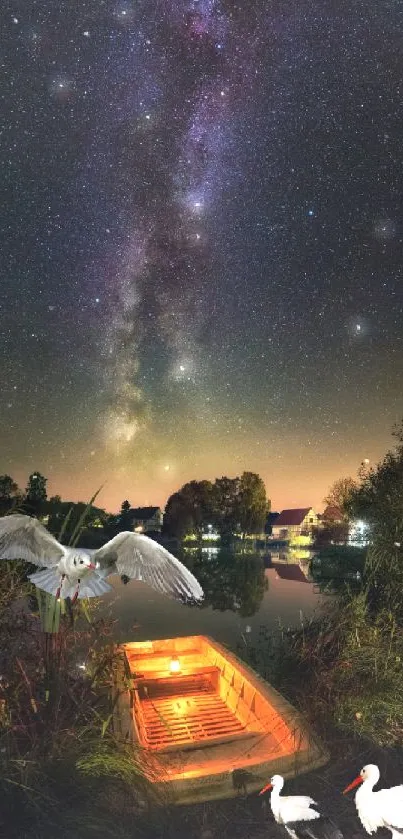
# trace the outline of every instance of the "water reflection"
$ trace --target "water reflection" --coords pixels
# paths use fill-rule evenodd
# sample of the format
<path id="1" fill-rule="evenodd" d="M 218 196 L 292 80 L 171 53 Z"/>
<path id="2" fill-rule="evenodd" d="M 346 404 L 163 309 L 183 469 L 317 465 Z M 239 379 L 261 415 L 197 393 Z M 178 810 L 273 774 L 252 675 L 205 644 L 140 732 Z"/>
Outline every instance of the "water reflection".
<path id="1" fill-rule="evenodd" d="M 272 551 L 267 554 L 264 559 L 266 568 L 273 568 L 279 578 L 297 582 L 308 583 L 312 581 L 310 574 L 310 568 L 313 552 L 306 549 L 290 549 L 286 551 Z"/>
<path id="2" fill-rule="evenodd" d="M 305 576 L 297 577 L 293 571 L 287 576 L 286 566 L 305 567 L 306 557 L 290 563 L 287 555 L 268 554 L 262 551 L 231 552 L 215 546 L 202 551 L 190 549 L 178 556 L 198 578 L 205 592 L 205 602 L 196 606 L 186 606 L 161 595 L 141 582 L 133 581 L 123 587 L 119 578 L 112 578 L 113 592 L 102 599 L 102 610 L 115 620 L 114 636 L 117 641 L 142 640 L 197 634 L 209 635 L 234 649 L 241 638 L 253 644 L 264 626 L 269 630 L 278 630 L 280 625 L 286 628 L 300 625 L 301 615 L 308 619 L 321 601 L 321 596 Z"/>
<path id="3" fill-rule="evenodd" d="M 362 549 L 350 548 L 341 550 L 337 547 L 323 550 L 313 557 L 310 563 L 310 576 L 320 592 L 331 594 L 344 592 L 348 589 L 353 592 L 361 591 L 362 586 L 365 557 L 365 553 Z"/>
<path id="4" fill-rule="evenodd" d="M 265 591 L 268 587 L 268 581 L 265 575 L 265 568 L 261 557 L 256 554 L 233 554 L 214 548 L 208 548 L 200 553 L 192 564 L 191 569 L 203 588 L 205 595 L 201 608 L 206 608 L 210 606 L 215 610 L 237 612 L 243 617 L 253 616 L 260 607 Z"/>

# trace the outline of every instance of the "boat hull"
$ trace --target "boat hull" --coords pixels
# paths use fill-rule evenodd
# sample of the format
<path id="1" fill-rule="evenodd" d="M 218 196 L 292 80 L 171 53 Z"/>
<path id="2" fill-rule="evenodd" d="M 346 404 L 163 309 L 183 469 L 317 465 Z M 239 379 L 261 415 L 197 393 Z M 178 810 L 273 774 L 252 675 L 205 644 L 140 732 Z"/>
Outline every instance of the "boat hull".
<path id="1" fill-rule="evenodd" d="M 274 773 L 289 778 L 322 766 L 330 760 L 328 753 L 297 710 L 255 672 L 220 644 L 206 636 L 188 636 L 184 638 L 123 644 L 118 649 L 114 679 L 115 701 L 114 725 L 118 738 L 132 746 L 159 798 L 164 802 L 183 804 L 231 797 L 260 790 Z M 181 667 L 179 672 L 171 672 L 172 662 Z"/>

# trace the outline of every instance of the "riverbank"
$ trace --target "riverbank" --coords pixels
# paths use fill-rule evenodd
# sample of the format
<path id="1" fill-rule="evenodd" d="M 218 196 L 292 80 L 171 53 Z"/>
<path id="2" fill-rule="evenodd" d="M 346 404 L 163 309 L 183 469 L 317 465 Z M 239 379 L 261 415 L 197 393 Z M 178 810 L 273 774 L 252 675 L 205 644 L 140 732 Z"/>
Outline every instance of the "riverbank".
<path id="1" fill-rule="evenodd" d="M 113 627 L 93 613 L 89 624 L 83 614 L 73 628 L 65 617 L 60 639 L 52 645 L 57 665 L 53 686 L 58 692 L 47 697 L 44 689 L 44 652 L 39 622 L 27 609 L 16 611 L 16 601 L 29 591 L 13 566 L 6 582 L 0 619 L 2 660 L 0 689 L 5 701 L 0 727 L 2 756 L 0 796 L 0 835 L 12 839 L 106 839 L 216 839 L 274 839 L 283 835 L 274 822 L 265 800 L 240 788 L 236 799 L 186 807 L 172 807 L 168 801 L 154 801 L 151 789 L 143 782 L 130 753 L 122 756 L 109 733 L 108 682 Z M 357 704 L 357 687 L 366 690 L 373 701 L 373 684 L 378 684 L 381 704 L 386 682 L 374 679 L 374 658 L 392 674 L 391 686 L 399 669 L 390 636 L 386 647 L 374 644 L 370 633 L 375 630 L 362 611 L 351 623 L 342 623 L 339 604 L 333 619 L 327 600 L 320 622 L 301 619 L 299 630 L 289 631 L 262 625 L 251 633 L 242 634 L 235 651 L 309 717 L 309 721 L 331 753 L 330 765 L 288 782 L 287 792 L 311 794 L 343 831 L 346 839 L 362 839 L 366 836 L 357 819 L 352 796 L 343 797 L 340 792 L 365 763 L 376 762 L 381 769 L 381 786 L 403 782 L 402 748 L 378 747 L 362 736 L 364 723 L 371 722 L 370 705 L 365 715 Z M 378 737 L 391 730 L 396 743 L 400 732 L 385 725 L 386 716 L 372 719 L 372 733 Z M 365 676 L 354 680 L 354 667 L 364 660 L 366 667 Z M 341 687 L 345 696 L 354 698 L 351 708 L 340 705 Z M 334 669 L 335 662 L 350 662 L 353 666 Z M 337 720 L 338 710 L 344 707 L 343 716 Z M 336 624 L 341 634 L 333 634 Z"/>
<path id="2" fill-rule="evenodd" d="M 279 839 L 285 836 L 284 830 L 274 823 L 268 797 L 241 795 L 235 799 L 185 807 L 159 807 L 144 811 L 125 785 L 110 782 L 86 785 L 71 797 L 71 786 L 65 799 L 61 797 L 45 824 L 35 827 L 32 819 L 24 820 L 22 812 L 15 812 L 13 821 L 4 819 L 4 811 L 0 816 L 0 834 L 8 839 L 53 839 L 57 835 L 59 839 L 147 839 L 235 839 Z M 367 835 L 356 816 L 353 795 L 344 796 L 340 793 L 364 764 L 375 762 L 381 770 L 381 786 L 389 786 L 403 782 L 403 754 L 397 750 L 375 748 L 364 740 L 341 737 L 337 730 L 329 730 L 328 746 L 332 756 L 329 765 L 318 772 L 313 772 L 287 782 L 287 794 L 309 794 L 317 801 L 321 810 L 335 822 L 343 832 L 345 839 L 364 839 Z M 378 831 L 377 836 L 386 838 L 389 834 L 385 831 Z"/>

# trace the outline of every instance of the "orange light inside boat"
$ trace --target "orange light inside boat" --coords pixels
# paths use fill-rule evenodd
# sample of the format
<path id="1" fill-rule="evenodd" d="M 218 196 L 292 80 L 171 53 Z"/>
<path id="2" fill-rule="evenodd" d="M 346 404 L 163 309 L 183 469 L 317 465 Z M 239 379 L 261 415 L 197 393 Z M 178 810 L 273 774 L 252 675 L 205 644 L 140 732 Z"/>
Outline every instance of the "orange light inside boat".
<path id="1" fill-rule="evenodd" d="M 180 662 L 178 658 L 173 657 L 170 662 L 170 672 L 173 674 L 179 673 L 181 669 Z"/>

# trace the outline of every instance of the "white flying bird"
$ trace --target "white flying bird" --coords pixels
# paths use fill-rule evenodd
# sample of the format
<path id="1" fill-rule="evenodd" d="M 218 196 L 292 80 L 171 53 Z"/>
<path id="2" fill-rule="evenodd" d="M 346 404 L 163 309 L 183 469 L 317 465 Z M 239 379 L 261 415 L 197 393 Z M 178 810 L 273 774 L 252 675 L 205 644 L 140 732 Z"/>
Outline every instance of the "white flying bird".
<path id="1" fill-rule="evenodd" d="M 335 825 L 329 819 L 325 818 L 313 807 L 317 806 L 315 801 L 310 796 L 280 796 L 281 791 L 284 785 L 284 778 L 280 775 L 274 775 L 266 786 L 261 790 L 260 795 L 264 794 L 267 790 L 271 790 L 270 802 L 273 815 L 276 822 L 284 826 L 286 830 L 293 839 L 339 839 L 343 839 L 343 835 Z"/>
<path id="2" fill-rule="evenodd" d="M 78 598 L 101 596 L 112 589 L 104 578 L 117 573 L 123 578 L 141 580 L 163 594 L 182 600 L 200 601 L 203 597 L 203 591 L 197 580 L 183 564 L 160 545 L 144 535 L 130 532 L 121 532 L 99 549 L 85 549 L 68 547 L 61 544 L 35 519 L 24 515 L 16 514 L 0 518 L 0 559 L 23 559 L 43 568 L 28 576 L 37 587 L 59 598 L 71 598 L 73 602 Z"/>
<path id="3" fill-rule="evenodd" d="M 359 785 L 361 785 L 355 796 L 355 801 L 358 815 L 363 826 L 368 834 L 372 834 L 379 828 L 386 828 L 391 831 L 392 839 L 403 839 L 403 785 L 393 787 L 373 792 L 373 787 L 379 782 L 380 774 L 378 766 L 371 764 L 364 766 L 360 773 L 346 788 L 343 792 L 344 794 Z"/>

